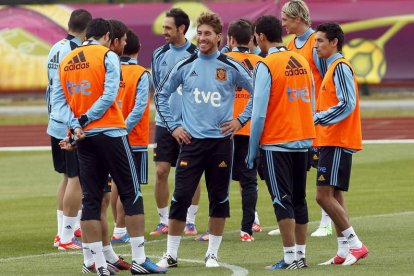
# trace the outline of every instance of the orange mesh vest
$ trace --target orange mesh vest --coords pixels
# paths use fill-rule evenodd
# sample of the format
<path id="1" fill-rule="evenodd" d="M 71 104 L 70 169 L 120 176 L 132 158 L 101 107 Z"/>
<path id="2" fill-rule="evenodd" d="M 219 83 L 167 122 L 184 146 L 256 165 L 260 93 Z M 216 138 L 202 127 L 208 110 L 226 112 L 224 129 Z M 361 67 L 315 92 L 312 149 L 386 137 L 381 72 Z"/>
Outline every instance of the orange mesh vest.
<path id="1" fill-rule="evenodd" d="M 229 52 L 225 54 L 242 63 L 251 71 L 253 71 L 258 61 L 264 60 L 263 58 L 257 55 L 249 53 L 237 52 Z M 233 117 L 236 118 L 243 112 L 248 102 L 250 97 L 250 93 L 249 93 L 244 89 L 240 87 L 236 87 Z M 243 135 L 250 136 L 250 121 L 248 121 L 246 125 L 239 130 L 235 135 Z"/>
<path id="2" fill-rule="evenodd" d="M 336 146 L 358 150 L 362 150 L 362 139 L 361 124 L 359 104 L 358 85 L 354 74 L 354 80 L 356 91 L 356 105 L 354 111 L 345 119 L 338 123 L 326 126 L 317 125 L 319 146 Z M 339 58 L 331 64 L 323 80 L 319 96 L 316 107 L 317 112 L 328 110 L 331 107 L 337 105 L 339 101 L 336 96 L 336 90 L 334 82 L 334 70 L 339 63 L 346 63 L 351 69 L 353 71 L 351 64 L 343 58 Z"/>
<path id="3" fill-rule="evenodd" d="M 315 33 L 313 33 L 308 39 L 306 43 L 301 47 L 303 48 L 297 48 L 295 45 L 294 40 L 296 39 L 292 39 L 288 44 L 287 47 L 288 49 L 300 54 L 307 60 L 310 66 L 313 76 L 315 84 L 315 97 L 317 100 L 322 81 L 322 77 L 319 72 L 314 62 L 313 57 L 313 50 L 315 42 Z"/>
<path id="4" fill-rule="evenodd" d="M 263 62 L 269 68 L 272 79 L 270 94 L 265 122 L 260 144 L 275 144 L 315 138 L 315 131 L 313 121 L 311 95 L 312 84 L 310 68 L 308 63 L 304 57 L 292 51 L 285 51 L 270 54 L 266 57 Z"/>
<path id="5" fill-rule="evenodd" d="M 105 56 L 109 49 L 100 45 L 88 45 L 79 47 L 68 54 L 62 61 L 60 65 L 60 79 L 67 101 L 75 116 L 77 118 L 86 113 L 97 100 L 103 95 L 105 78 L 105 69 L 104 62 Z M 114 102 L 103 115 L 102 117 L 89 123 L 83 130 L 87 130 L 97 128 L 105 128 L 109 127 L 122 128 L 126 128 L 126 126 L 121 111 L 115 102 Z"/>
<path id="6" fill-rule="evenodd" d="M 133 64 L 122 64 L 122 75 L 123 79 L 121 82 L 119 91 L 117 99 L 118 104 L 122 111 L 124 118 L 126 119 L 133 109 L 135 104 L 136 94 L 136 89 L 140 80 L 140 79 L 146 70 L 145 68 L 139 65 Z M 131 131 L 128 136 L 129 141 L 131 146 L 148 146 L 149 142 L 149 113 L 150 109 L 149 100 L 149 95 L 148 98 L 148 103 L 146 108 L 140 120 L 137 124 Z"/>

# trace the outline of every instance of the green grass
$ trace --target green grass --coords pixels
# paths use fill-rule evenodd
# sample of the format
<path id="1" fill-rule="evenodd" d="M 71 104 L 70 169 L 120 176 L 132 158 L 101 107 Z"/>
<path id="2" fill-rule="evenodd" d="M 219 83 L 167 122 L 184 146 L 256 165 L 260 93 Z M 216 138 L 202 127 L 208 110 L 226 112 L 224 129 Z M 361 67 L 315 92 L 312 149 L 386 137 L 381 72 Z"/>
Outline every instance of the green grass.
<path id="1" fill-rule="evenodd" d="M 336 250 L 336 241 L 334 237 L 322 238 L 308 238 L 307 255 L 310 269 L 286 273 L 298 275 L 412 275 L 412 265 L 414 261 L 414 241 L 411 236 L 414 231 L 414 193 L 413 184 L 414 144 L 388 144 L 386 145 L 365 145 L 364 150 L 354 155 L 354 161 L 350 192 L 346 197 L 352 223 L 362 241 L 371 249 L 369 258 L 352 267 L 322 267 L 315 265 L 332 257 Z M 0 152 L 0 216 L 2 220 L 0 231 L 2 235 L 0 255 L 0 270 L 2 275 L 80 275 L 82 257 L 79 252 L 74 253 L 58 252 L 51 244 L 56 231 L 55 191 L 61 177 L 53 172 L 50 152 Z M 270 200 L 265 183 L 259 182 L 259 194 L 258 209 L 261 222 L 266 231 L 255 234 L 256 241 L 249 243 L 243 243 L 238 240 L 241 215 L 240 198 L 238 184 L 233 182 L 231 186 L 230 197 L 232 217 L 227 220 L 223 242 L 219 252 L 221 262 L 247 269 L 250 275 L 273 275 L 278 272 L 262 270 L 264 266 L 278 261 L 282 255 L 282 246 L 279 237 L 270 237 L 266 233 L 276 225 Z M 185 238 L 182 242 L 179 253 L 179 268 L 169 270 L 168 275 L 233 275 L 229 268 L 206 269 L 202 262 L 208 243 L 194 242 L 191 238 Z M 142 187 L 146 209 L 146 229 L 148 233 L 158 222 L 153 195 L 154 171 L 153 162 L 149 162 L 150 166 L 150 184 Z M 315 201 L 315 169 L 308 174 L 308 200 L 310 219 L 309 232 L 314 230 L 320 217 L 320 210 Z M 166 249 L 166 237 L 154 237 L 146 235 L 146 254 L 156 260 Z M 206 229 L 207 213 L 206 190 L 203 184 L 200 208 L 197 218 L 198 231 Z M 129 246 L 115 246 L 116 253 L 129 257 Z M 125 271 L 119 275 L 129 275 Z"/>

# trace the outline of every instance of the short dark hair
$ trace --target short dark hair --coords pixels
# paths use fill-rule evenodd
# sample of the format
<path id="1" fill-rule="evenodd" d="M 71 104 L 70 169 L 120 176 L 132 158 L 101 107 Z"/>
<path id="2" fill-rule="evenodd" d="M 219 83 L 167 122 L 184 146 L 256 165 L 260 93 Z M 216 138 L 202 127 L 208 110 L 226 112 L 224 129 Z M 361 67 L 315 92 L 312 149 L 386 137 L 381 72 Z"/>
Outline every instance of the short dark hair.
<path id="1" fill-rule="evenodd" d="M 113 32 L 112 39 L 114 39 L 118 38 L 119 40 L 127 33 L 128 29 L 128 27 L 122 22 L 118 20 L 114 19 L 109 19 L 108 21 L 110 24 Z"/>
<path id="2" fill-rule="evenodd" d="M 124 55 L 131 55 L 136 54 L 139 52 L 141 45 L 139 39 L 139 38 L 135 32 L 129 29 L 127 32 L 127 36 L 126 45 L 124 49 Z"/>
<path id="3" fill-rule="evenodd" d="M 343 46 L 344 40 L 345 40 L 344 33 L 342 29 L 338 23 L 330 22 L 326 22 L 328 23 L 323 23 L 318 25 L 316 29 L 316 32 L 321 32 L 325 33 L 326 36 L 329 41 L 335 40 L 333 39 L 337 38 L 338 39 L 337 48 L 338 51 L 341 51 Z"/>
<path id="4" fill-rule="evenodd" d="M 247 45 L 250 41 L 252 34 L 252 25 L 249 21 L 242 19 L 240 19 L 236 21 L 231 22 L 228 31 L 228 37 L 232 37 L 236 40 L 238 44 Z"/>
<path id="5" fill-rule="evenodd" d="M 190 22 L 189 16 L 183 10 L 179 8 L 174 8 L 166 12 L 166 17 L 170 17 L 174 18 L 175 24 L 177 28 L 183 25 L 185 26 L 184 33 L 185 34 L 189 28 Z"/>
<path id="6" fill-rule="evenodd" d="M 86 31 L 86 39 L 93 38 L 97 40 L 98 40 L 108 32 L 110 33 L 110 38 L 112 39 L 113 32 L 112 29 L 111 24 L 106 20 L 102 18 L 95 18 L 97 19 L 92 19 L 87 26 Z"/>
<path id="7" fill-rule="evenodd" d="M 271 15 L 266 15 L 258 18 L 255 23 L 255 32 L 258 34 L 263 33 L 266 37 L 268 41 L 274 43 L 274 42 L 278 43 L 282 43 L 282 25 L 280 20 L 275 17 Z"/>
<path id="8" fill-rule="evenodd" d="M 75 9 L 71 14 L 68 24 L 68 31 L 77 33 L 81 33 L 84 32 L 88 24 L 92 19 L 92 16 L 89 11 L 88 11 L 84 9 Z"/>

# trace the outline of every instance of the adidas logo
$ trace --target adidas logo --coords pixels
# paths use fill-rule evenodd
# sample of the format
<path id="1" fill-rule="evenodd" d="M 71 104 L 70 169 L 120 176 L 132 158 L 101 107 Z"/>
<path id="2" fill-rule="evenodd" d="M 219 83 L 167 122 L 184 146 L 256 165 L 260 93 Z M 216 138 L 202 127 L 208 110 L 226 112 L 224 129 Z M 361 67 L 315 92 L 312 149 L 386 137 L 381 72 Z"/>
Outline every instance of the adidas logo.
<path id="1" fill-rule="evenodd" d="M 226 162 L 224 161 L 222 161 L 219 165 L 218 167 L 222 168 L 226 168 L 227 166 Z"/>
<path id="2" fill-rule="evenodd" d="M 320 175 L 319 179 L 318 177 L 318 181 L 325 181 L 325 179 L 323 175 Z"/>
<path id="3" fill-rule="evenodd" d="M 64 67 L 64 71 L 67 71 L 76 70 L 89 68 L 89 62 L 87 62 L 85 57 L 83 51 L 82 51 L 77 54 L 77 55 L 73 57 L 73 59 L 69 61 L 67 66 Z"/>
<path id="4" fill-rule="evenodd" d="M 69 225 L 68 224 L 65 228 L 65 229 L 69 229 L 68 230 L 73 228 Z"/>
<path id="5" fill-rule="evenodd" d="M 165 62 L 164 60 L 161 64 L 161 66 L 167 66 L 166 60 Z"/>
<path id="6" fill-rule="evenodd" d="M 313 156 L 313 160 L 319 160 L 319 158 L 317 154 L 314 154 Z"/>
<path id="7" fill-rule="evenodd" d="M 298 62 L 299 61 L 292 56 L 291 56 L 289 60 L 287 67 L 286 65 L 285 76 L 290 76 L 307 74 L 307 70 L 303 68 L 303 66 Z"/>
<path id="8" fill-rule="evenodd" d="M 189 75 L 192 76 L 198 76 L 198 74 L 194 71 Z"/>
<path id="9" fill-rule="evenodd" d="M 139 247 L 144 247 L 144 243 L 146 242 L 142 242 L 142 243 L 137 246 Z"/>
<path id="10" fill-rule="evenodd" d="M 49 62 L 48 65 L 48 69 L 58 69 L 59 63 L 59 55 L 60 51 L 58 51 Z"/>

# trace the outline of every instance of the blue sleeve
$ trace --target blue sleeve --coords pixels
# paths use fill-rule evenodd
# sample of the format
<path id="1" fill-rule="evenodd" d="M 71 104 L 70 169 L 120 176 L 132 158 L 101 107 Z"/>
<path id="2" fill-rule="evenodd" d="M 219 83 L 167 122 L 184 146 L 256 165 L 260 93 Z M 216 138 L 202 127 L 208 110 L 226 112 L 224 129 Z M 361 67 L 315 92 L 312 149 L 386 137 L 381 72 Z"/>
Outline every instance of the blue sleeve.
<path id="1" fill-rule="evenodd" d="M 151 61 L 152 79 L 154 90 L 156 90 L 158 85 L 160 81 L 160 76 L 159 70 L 157 70 L 159 67 L 156 62 L 155 55 L 156 57 L 157 49 L 154 53 Z"/>
<path id="2" fill-rule="evenodd" d="M 313 48 L 313 59 L 314 63 L 318 70 L 322 78 L 323 78 L 327 71 L 327 64 L 326 60 L 318 57 L 316 50 L 316 48 Z"/>
<path id="3" fill-rule="evenodd" d="M 114 102 L 117 96 L 119 90 L 120 74 L 120 65 L 119 58 L 113 51 L 109 51 L 105 58 L 105 65 L 106 71 L 105 75 L 104 90 L 102 95 L 98 99 L 91 107 L 86 113 L 88 120 L 87 124 L 95 120 L 100 119 L 103 115 Z M 76 124 L 77 119 L 73 120 L 72 119 L 72 123 Z"/>
<path id="4" fill-rule="evenodd" d="M 142 116 L 148 104 L 148 98 L 150 86 L 150 80 L 149 73 L 145 71 L 143 75 L 142 75 L 136 90 L 135 104 L 131 112 L 126 119 L 127 132 L 130 133 L 130 132 L 137 124 L 141 119 Z"/>
<path id="5" fill-rule="evenodd" d="M 250 137 L 249 142 L 249 146 L 247 158 L 247 164 L 249 168 L 253 168 L 260 142 L 260 139 L 263 131 L 267 110 L 270 95 L 271 81 L 272 81 L 270 72 L 267 66 L 263 63 L 259 62 L 256 67 L 254 75 L 254 95 L 252 116 L 251 123 Z"/>
<path id="6" fill-rule="evenodd" d="M 339 63 L 336 67 L 334 73 L 334 80 L 336 91 L 336 95 L 338 99 L 338 104 L 329 108 L 328 110 L 319 112 L 314 115 L 314 123 L 322 125 L 329 125 L 337 123 L 345 119 L 354 111 L 356 104 L 356 89 L 355 85 L 352 71 L 349 66 L 343 63 Z"/>
<path id="7" fill-rule="evenodd" d="M 70 123 L 74 116 L 72 111 L 69 106 L 61 84 L 59 74 L 53 79 L 53 87 L 51 90 L 51 96 L 50 94 L 51 102 L 51 119 L 64 123 L 70 127 Z"/>
<path id="8" fill-rule="evenodd" d="M 237 80 L 237 85 L 242 87 L 243 88 L 252 95 L 254 91 L 253 84 L 253 78 L 251 73 L 243 64 L 234 62 L 233 64 L 237 67 L 239 72 Z M 252 112 L 253 104 L 253 97 L 251 96 L 243 112 L 239 115 L 237 119 L 239 120 L 242 125 L 244 125 L 250 120 Z"/>
<path id="9" fill-rule="evenodd" d="M 172 115 L 169 103 L 169 99 L 172 94 L 176 92 L 178 87 L 183 83 L 181 73 L 178 69 L 182 63 L 182 61 L 174 66 L 165 77 L 158 86 L 154 96 L 154 101 L 156 108 L 157 112 L 159 113 L 160 117 L 164 124 L 167 128 L 169 132 L 172 132 L 181 125 L 173 119 L 175 118 Z"/>

